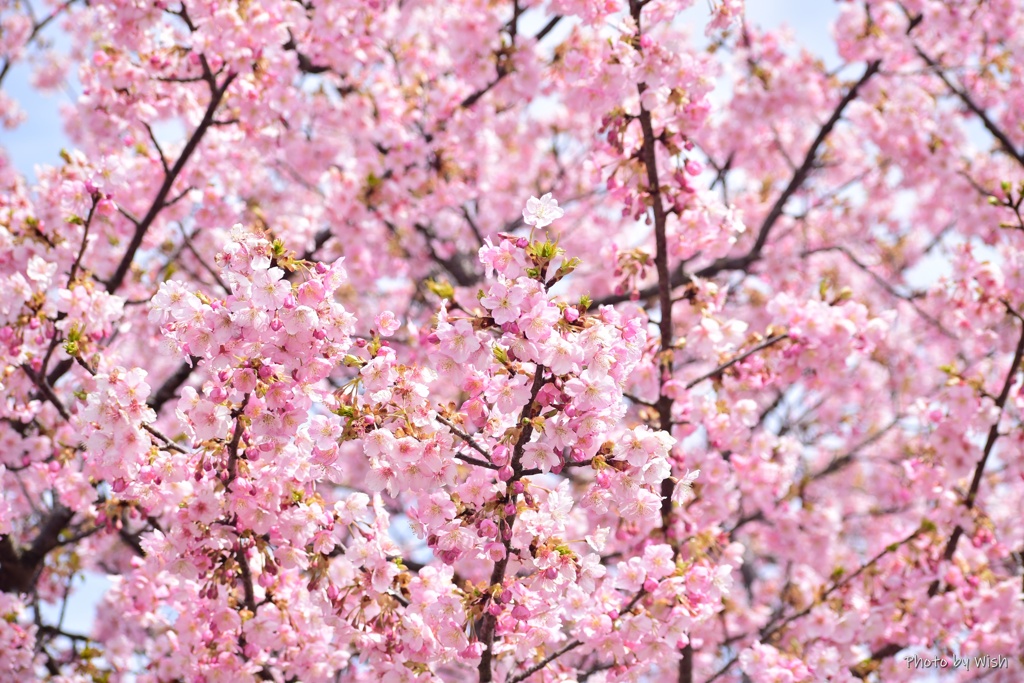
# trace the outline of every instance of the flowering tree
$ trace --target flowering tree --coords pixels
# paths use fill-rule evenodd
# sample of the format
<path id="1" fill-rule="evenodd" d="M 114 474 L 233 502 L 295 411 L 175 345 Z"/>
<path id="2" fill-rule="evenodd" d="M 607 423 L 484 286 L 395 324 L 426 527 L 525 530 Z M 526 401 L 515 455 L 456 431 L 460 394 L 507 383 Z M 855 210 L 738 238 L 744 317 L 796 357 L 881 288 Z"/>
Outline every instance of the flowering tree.
<path id="1" fill-rule="evenodd" d="M 7 681 L 700 681 L 918 680 L 913 662 L 946 662 L 943 676 L 1014 681 L 1021 677 L 1024 466 L 1024 217 L 1024 6 L 1010 0 L 846 1 L 833 33 L 843 66 L 832 72 L 785 34 L 746 24 L 741 0 L 712 1 L 703 44 L 677 19 L 687 0 L 37 0 L 17 0 L 0 9 L 0 82 L 20 61 L 32 64 L 38 88 L 54 88 L 72 68 L 82 91 L 65 120 L 75 148 L 28 180 L 0 156 L 0 482 L 0 679 Z M 70 632 L 62 610 L 85 572 L 111 577 L 91 632 Z M 0 91 L 0 119 L 15 127 L 23 116 L 16 100 Z M 1003 668 L 952 667 L 952 658 L 987 656 Z M 63 29 L 71 53 L 53 51 L 47 33 Z"/>

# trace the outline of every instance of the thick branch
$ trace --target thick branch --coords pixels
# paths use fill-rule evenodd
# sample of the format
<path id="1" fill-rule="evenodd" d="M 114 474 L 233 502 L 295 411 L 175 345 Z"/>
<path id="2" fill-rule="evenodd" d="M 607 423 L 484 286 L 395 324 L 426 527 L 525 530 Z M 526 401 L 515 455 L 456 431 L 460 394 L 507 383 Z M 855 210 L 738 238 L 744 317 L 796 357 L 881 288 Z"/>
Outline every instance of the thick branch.
<path id="1" fill-rule="evenodd" d="M 113 292 L 120 287 L 147 232 L 161 211 L 165 208 L 167 198 L 174 184 L 205 134 L 214 123 L 214 115 L 228 88 L 237 74 L 229 74 L 220 86 L 211 85 L 211 98 L 201 122 L 193 132 L 174 165 L 166 175 L 146 215 L 139 221 L 126 252 L 114 273 L 106 284 L 108 291 Z"/>
<path id="2" fill-rule="evenodd" d="M 840 120 L 847 106 L 856 99 L 861 88 L 879 71 L 882 61 L 876 60 L 869 63 L 864 73 L 839 102 L 827 121 L 819 130 L 807 151 L 801 164 L 792 175 L 789 182 L 777 199 L 760 225 L 755 243 L 746 254 L 736 257 L 723 257 L 695 272 L 694 277 L 709 278 L 728 270 L 744 270 L 761 258 L 771 232 L 776 223 L 783 214 L 786 203 L 803 185 L 816 165 L 818 151 Z M 690 282 L 692 278 L 680 269 L 676 269 L 668 280 L 673 288 Z M 631 294 L 612 295 L 595 301 L 594 305 L 610 305 L 630 300 Z M 639 298 L 646 299 L 661 293 L 660 276 L 659 283 L 639 291 Z"/>
<path id="3" fill-rule="evenodd" d="M 508 483 L 508 490 L 512 491 L 512 485 L 524 476 L 524 470 L 521 462 L 524 450 L 533 433 L 533 422 L 529 420 L 538 395 L 544 384 L 545 366 L 537 365 L 532 386 L 530 399 L 522 410 L 519 419 L 522 429 L 514 447 L 511 459 L 513 476 Z M 493 676 L 492 664 L 493 656 L 493 644 L 497 620 L 495 616 L 486 611 L 482 618 L 479 633 L 479 640 L 484 646 L 478 670 L 480 683 L 491 683 Z M 511 551 L 511 533 L 504 542 L 505 551 L 501 559 L 495 562 L 490 579 L 489 586 L 501 585 L 504 580 Z M 504 520 L 511 532 L 516 520 L 516 515 L 514 512 Z"/>
<path id="4" fill-rule="evenodd" d="M 197 357 L 191 357 L 186 361 L 181 363 L 175 372 L 170 375 L 148 401 L 148 405 L 158 414 L 162 406 L 174 397 L 178 389 L 187 381 L 200 359 Z"/>
<path id="5" fill-rule="evenodd" d="M 58 503 L 46 518 L 31 545 L 24 552 L 19 552 L 10 536 L 0 536 L 0 591 L 23 593 L 31 591 L 42 567 L 46 555 L 60 545 L 59 536 L 67 527 L 74 515 L 72 510 Z"/>

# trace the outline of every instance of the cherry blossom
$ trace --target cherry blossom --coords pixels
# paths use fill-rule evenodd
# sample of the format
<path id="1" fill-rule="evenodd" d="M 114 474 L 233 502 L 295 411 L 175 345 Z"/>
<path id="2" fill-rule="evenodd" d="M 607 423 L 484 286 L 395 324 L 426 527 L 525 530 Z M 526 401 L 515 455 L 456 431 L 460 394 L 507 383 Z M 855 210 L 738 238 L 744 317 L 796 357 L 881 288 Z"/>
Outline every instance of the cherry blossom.
<path id="1" fill-rule="evenodd" d="M 1006 656 L 1006 668 L 941 670 L 943 680 L 1020 680 L 1024 634 L 1021 430 L 1024 406 L 1024 136 L 1020 2 L 840 2 L 825 57 L 799 44 L 790 30 L 761 27 L 739 0 L 571 0 L 472 2 L 34 0 L 0 7 L 0 75 L 45 92 L 75 81 L 62 115 L 67 148 L 25 176 L 16 144 L 0 153 L 0 681 L 460 681 L 518 683 L 569 681 L 919 681 L 913 662 Z M 13 86 L 0 92 L 0 123 L 21 135 L 44 101 Z"/>

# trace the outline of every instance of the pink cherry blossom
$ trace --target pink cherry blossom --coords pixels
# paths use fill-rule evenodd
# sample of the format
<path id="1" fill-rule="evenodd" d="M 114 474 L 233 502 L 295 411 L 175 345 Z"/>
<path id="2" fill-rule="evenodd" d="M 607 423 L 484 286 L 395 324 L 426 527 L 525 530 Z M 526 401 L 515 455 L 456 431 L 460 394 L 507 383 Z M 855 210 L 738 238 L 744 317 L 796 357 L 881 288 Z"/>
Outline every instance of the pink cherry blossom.
<path id="1" fill-rule="evenodd" d="M 943 667 L 942 680 L 1020 680 L 1024 619 L 1021 584 L 1024 412 L 1024 161 L 1021 2 L 825 2 L 832 26 L 771 28 L 740 0 L 487 2 L 46 0 L 0 3 L 0 123 L 33 144 L 0 149 L 0 680 L 21 681 L 220 681 L 553 683 L 563 681 L 916 681 L 931 675 L 923 662 L 969 657 L 973 668 Z M 44 109 L 70 73 L 76 79 L 58 131 Z"/>

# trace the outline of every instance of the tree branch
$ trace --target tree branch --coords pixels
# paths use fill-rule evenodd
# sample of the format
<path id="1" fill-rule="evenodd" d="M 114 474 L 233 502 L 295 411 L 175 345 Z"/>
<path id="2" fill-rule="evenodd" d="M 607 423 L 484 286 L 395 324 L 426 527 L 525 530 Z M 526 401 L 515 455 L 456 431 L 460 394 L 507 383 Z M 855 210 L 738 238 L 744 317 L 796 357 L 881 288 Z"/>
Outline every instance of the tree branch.
<path id="1" fill-rule="evenodd" d="M 129 245 L 116 270 L 106 284 L 108 292 L 114 292 L 120 287 L 149 228 L 166 205 L 166 200 L 175 182 L 205 134 L 213 124 L 215 112 L 236 75 L 231 72 L 218 87 L 211 74 L 211 98 L 201 122 L 193 132 L 174 165 L 166 175 L 146 215 L 139 221 Z"/>

